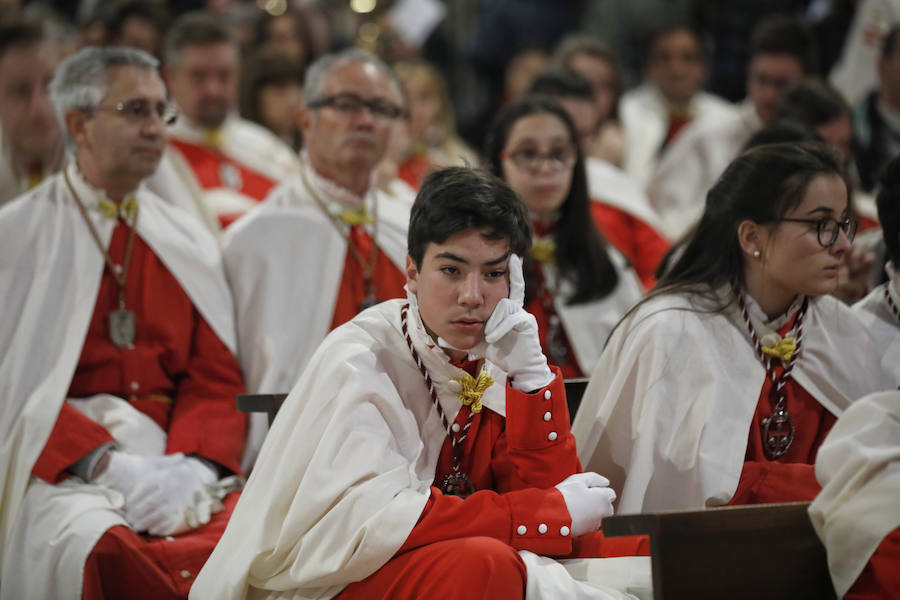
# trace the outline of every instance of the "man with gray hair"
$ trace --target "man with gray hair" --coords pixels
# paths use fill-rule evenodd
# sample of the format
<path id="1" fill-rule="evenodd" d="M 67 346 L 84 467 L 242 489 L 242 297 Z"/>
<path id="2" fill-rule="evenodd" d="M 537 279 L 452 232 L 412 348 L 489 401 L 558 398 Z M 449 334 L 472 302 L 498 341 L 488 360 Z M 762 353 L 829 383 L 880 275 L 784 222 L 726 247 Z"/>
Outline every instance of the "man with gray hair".
<path id="1" fill-rule="evenodd" d="M 238 325 L 239 357 L 250 392 L 277 393 L 289 391 L 301 373 L 309 357 L 330 330 L 353 318 L 358 312 L 381 301 L 403 296 L 407 227 L 414 191 L 400 180 L 392 180 L 384 191 L 372 185 L 373 172 L 384 155 L 393 127 L 405 113 L 400 87 L 392 71 L 379 58 L 355 48 L 320 58 L 307 70 L 300 124 L 305 142 L 300 173 L 281 183 L 264 202 L 234 225 L 223 237 L 223 253 L 228 277 L 235 300 Z M 265 432 L 265 420 L 251 422 L 245 468 L 252 460 Z"/>
<path id="2" fill-rule="evenodd" d="M 0 323 L 0 384 L 2 390 L 0 482 L 0 598 L 183 598 L 221 534 L 237 494 L 226 495 L 220 478 L 238 473 L 247 419 L 236 411 L 234 397 L 244 390 L 236 358 L 232 307 L 215 239 L 196 220 L 147 190 L 142 181 L 156 169 L 166 143 L 166 123 L 172 114 L 155 59 L 142 51 L 125 48 L 87 48 L 61 62 L 50 87 L 52 101 L 70 153 L 64 170 L 0 209 L 0 287 L 5 301 Z"/>
<path id="3" fill-rule="evenodd" d="M 151 188 L 165 198 L 179 203 L 200 218 L 211 231 L 218 233 L 256 203 L 261 202 L 276 184 L 298 170 L 296 153 L 272 132 L 259 125 L 239 117 L 236 112 L 239 77 L 239 48 L 233 32 L 218 19 L 207 13 L 197 12 L 182 15 L 169 30 L 164 45 L 164 75 L 180 114 L 178 121 L 171 127 L 169 145 L 159 170 L 150 182 Z"/>

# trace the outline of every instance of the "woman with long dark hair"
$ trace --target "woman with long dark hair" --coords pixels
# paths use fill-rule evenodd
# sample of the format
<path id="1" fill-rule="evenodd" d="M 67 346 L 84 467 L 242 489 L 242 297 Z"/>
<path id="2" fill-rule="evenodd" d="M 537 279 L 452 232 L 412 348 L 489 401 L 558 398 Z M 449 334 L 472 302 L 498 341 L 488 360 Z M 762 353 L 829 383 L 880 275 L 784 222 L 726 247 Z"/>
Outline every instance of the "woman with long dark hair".
<path id="1" fill-rule="evenodd" d="M 618 324 L 593 375 L 573 427 L 585 468 L 605 473 L 620 490 L 619 512 L 627 512 L 812 499 L 819 489 L 813 467 L 818 447 L 843 409 L 856 399 L 884 387 L 870 333 L 847 307 L 829 295 L 838 284 L 839 268 L 851 246 L 858 223 L 850 211 L 848 185 L 838 159 L 828 147 L 815 143 L 762 145 L 736 158 L 708 194 L 704 213 L 674 265 L 661 278 L 656 288 Z"/>
<path id="2" fill-rule="evenodd" d="M 618 252 L 609 247 L 592 220 L 583 159 L 576 130 L 566 111 L 549 99 L 533 96 L 511 103 L 499 112 L 487 136 L 485 154 L 490 170 L 505 180 L 522 197 L 531 217 L 535 235 L 533 252 L 526 260 L 526 309 L 537 317 L 544 352 L 552 363 L 560 366 L 565 377 L 578 377 L 591 371 L 614 324 L 644 293 L 634 272 Z"/>

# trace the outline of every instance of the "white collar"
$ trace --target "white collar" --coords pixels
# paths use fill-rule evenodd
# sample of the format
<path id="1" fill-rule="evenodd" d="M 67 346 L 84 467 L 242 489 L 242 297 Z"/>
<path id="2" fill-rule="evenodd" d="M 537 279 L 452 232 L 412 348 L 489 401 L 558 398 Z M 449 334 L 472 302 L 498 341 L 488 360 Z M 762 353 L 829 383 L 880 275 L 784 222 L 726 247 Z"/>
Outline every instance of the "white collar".
<path id="1" fill-rule="evenodd" d="M 102 212 L 99 208 L 99 204 L 103 201 L 113 203 L 104 190 L 95 187 L 86 180 L 79 169 L 74 155 L 71 156 L 65 169 L 68 179 L 79 199 L 87 209 Z M 137 189 L 125 195 L 127 197 L 136 195 Z"/>

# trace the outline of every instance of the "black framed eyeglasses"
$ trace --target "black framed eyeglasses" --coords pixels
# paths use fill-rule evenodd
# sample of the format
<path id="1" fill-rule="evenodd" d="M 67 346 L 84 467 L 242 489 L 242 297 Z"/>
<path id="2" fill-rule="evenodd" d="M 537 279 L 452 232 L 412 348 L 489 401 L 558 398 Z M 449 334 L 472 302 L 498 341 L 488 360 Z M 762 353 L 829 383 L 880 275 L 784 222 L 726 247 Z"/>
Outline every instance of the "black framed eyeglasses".
<path id="1" fill-rule="evenodd" d="M 154 115 L 161 119 L 167 125 L 171 125 L 177 120 L 177 112 L 173 104 L 169 102 L 152 102 L 146 99 L 140 98 L 136 98 L 131 100 L 120 102 L 113 106 L 98 106 L 93 110 L 98 111 L 106 110 L 117 112 L 130 121 L 135 122 L 142 122 L 148 120 Z"/>
<path id="2" fill-rule="evenodd" d="M 572 167 L 577 159 L 577 152 L 573 146 L 560 146 L 542 153 L 532 148 L 527 148 L 511 152 L 501 151 L 501 158 L 509 159 L 520 169 L 532 173 L 537 172 L 543 163 L 547 163 L 552 171 L 558 172 Z"/>
<path id="3" fill-rule="evenodd" d="M 839 220 L 829 217 L 825 217 L 818 219 L 780 218 L 775 221 L 797 222 L 815 225 L 819 244 L 824 248 L 828 248 L 834 245 L 837 241 L 839 235 L 839 231 L 843 231 L 851 243 L 854 239 L 859 225 L 859 220 L 853 217 L 849 217 Z"/>
<path id="4" fill-rule="evenodd" d="M 357 115 L 365 108 L 369 110 L 373 117 L 389 120 L 397 119 L 406 115 L 406 111 L 401 107 L 385 99 L 379 98 L 368 100 L 351 93 L 339 93 L 331 96 L 327 96 L 313 100 L 307 103 L 308 108 L 317 109 L 324 107 L 329 107 L 348 115 Z"/>

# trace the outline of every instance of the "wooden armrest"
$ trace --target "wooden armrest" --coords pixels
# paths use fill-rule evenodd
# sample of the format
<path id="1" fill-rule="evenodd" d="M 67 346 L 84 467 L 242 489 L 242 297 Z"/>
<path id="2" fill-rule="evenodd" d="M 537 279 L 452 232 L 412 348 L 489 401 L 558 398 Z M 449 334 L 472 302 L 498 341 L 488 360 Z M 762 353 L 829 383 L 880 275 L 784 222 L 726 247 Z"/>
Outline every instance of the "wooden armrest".
<path id="1" fill-rule="evenodd" d="M 237 409 L 241 412 L 264 412 L 268 414 L 268 422 L 270 427 L 277 413 L 287 394 L 242 394 L 237 396 Z"/>
<path id="2" fill-rule="evenodd" d="M 601 527 L 606 536 L 635 535 L 650 535 L 654 596 L 655 600 L 669 600 L 685 598 L 746 598 L 773 600 L 785 598 L 834 599 L 835 595 L 828 570 L 825 549 L 812 527 L 807 511 L 808 502 L 721 507 L 695 511 L 675 511 L 615 516 L 604 519 Z"/>

